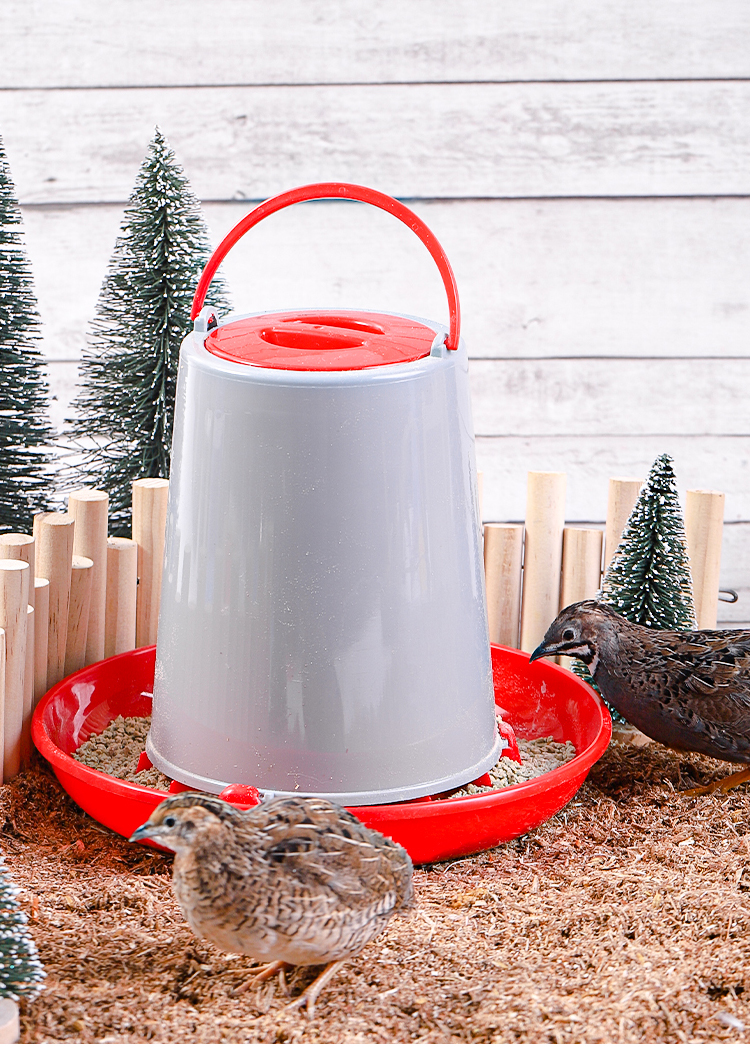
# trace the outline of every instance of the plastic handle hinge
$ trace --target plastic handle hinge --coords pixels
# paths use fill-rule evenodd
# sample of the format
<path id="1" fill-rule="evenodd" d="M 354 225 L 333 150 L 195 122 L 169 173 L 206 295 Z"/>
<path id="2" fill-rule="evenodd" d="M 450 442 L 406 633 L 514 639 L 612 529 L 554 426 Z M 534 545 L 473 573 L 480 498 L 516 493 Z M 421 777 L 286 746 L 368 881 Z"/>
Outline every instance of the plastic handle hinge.
<path id="1" fill-rule="evenodd" d="M 215 308 L 205 305 L 194 319 L 194 332 L 201 335 L 205 335 L 212 329 L 218 327 L 218 316 Z"/>
<path id="2" fill-rule="evenodd" d="M 448 332 L 444 329 L 440 329 L 436 334 L 431 345 L 430 356 L 443 358 L 447 357 L 450 352 L 447 344 Z"/>

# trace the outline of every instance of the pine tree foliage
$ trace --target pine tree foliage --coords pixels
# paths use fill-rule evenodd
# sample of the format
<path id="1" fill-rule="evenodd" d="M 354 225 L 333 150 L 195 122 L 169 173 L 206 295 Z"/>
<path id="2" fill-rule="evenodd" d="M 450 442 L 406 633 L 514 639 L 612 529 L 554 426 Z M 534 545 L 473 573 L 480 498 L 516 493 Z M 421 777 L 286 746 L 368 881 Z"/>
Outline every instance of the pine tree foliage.
<path id="1" fill-rule="evenodd" d="M 190 310 L 197 282 L 211 251 L 200 205 L 163 134 L 157 129 L 137 178 L 100 294 L 88 346 L 81 361 L 79 392 L 73 404 L 75 415 L 70 429 L 80 462 L 73 470 L 75 485 L 93 485 L 110 493 L 110 532 L 124 536 L 130 532 L 132 480 L 143 477 L 169 477 L 176 378 L 180 343 L 191 327 Z M 215 278 L 206 300 L 222 314 L 230 310 L 222 279 Z"/>
<path id="2" fill-rule="evenodd" d="M 0 139 L 0 524 L 16 531 L 27 531 L 34 513 L 47 507 L 52 485 L 49 450 L 53 437 L 49 416 L 49 391 L 39 344 L 41 329 L 30 266 L 22 241 L 22 220 L 7 159 Z"/>
<path id="3" fill-rule="evenodd" d="M 17 1001 L 21 995 L 32 1000 L 42 988 L 45 972 L 39 959 L 35 945 L 28 932 L 26 915 L 18 908 L 17 901 L 19 890 L 11 880 L 0 855 L 0 998 L 10 998 Z"/>
<path id="4" fill-rule="evenodd" d="M 620 543 L 606 572 L 598 598 L 610 605 L 629 621 L 651 628 L 682 630 L 696 628 L 696 623 L 691 574 L 684 525 L 671 458 L 668 454 L 661 454 L 655 461 L 623 531 Z M 577 660 L 572 666 L 573 670 L 593 686 L 587 667 Z M 613 716 L 623 722 L 617 711 L 608 705 Z"/>
<path id="5" fill-rule="evenodd" d="M 691 574 L 684 525 L 671 458 L 667 453 L 656 458 L 624 529 L 620 543 L 605 575 L 600 597 L 631 622 L 652 628 L 677 630 L 696 628 Z"/>

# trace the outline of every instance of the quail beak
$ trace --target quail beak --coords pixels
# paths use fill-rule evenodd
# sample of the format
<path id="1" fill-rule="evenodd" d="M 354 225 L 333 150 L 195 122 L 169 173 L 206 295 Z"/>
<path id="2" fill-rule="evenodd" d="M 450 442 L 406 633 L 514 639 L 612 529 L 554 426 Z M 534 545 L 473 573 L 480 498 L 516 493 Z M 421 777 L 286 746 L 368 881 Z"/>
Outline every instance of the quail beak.
<path id="1" fill-rule="evenodd" d="M 554 656 L 563 651 L 563 645 L 559 643 L 555 643 L 547 644 L 543 641 L 533 652 L 530 656 L 529 663 L 533 662 L 543 657 Z"/>
<path id="2" fill-rule="evenodd" d="M 151 832 L 150 824 L 148 821 L 137 828 L 128 838 L 130 842 L 137 842 L 144 839 L 148 839 Z"/>

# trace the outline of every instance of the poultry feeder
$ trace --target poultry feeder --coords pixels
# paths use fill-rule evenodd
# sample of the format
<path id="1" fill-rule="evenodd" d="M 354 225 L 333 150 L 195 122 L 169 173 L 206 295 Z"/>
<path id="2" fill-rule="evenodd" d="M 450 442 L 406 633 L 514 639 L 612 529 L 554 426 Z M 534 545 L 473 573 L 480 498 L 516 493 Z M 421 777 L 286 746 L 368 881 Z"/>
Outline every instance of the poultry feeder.
<path id="1" fill-rule="evenodd" d="M 363 188 L 324 184 L 289 192 L 260 206 L 230 233 L 210 261 L 195 292 L 196 330 L 184 340 L 180 367 L 158 646 L 136 649 L 84 668 L 55 685 L 38 704 L 32 722 L 32 738 L 67 792 L 92 817 L 127 838 L 169 793 L 110 776 L 74 759 L 76 749 L 119 717 L 152 716 L 151 733 L 139 767 L 154 764 L 172 778 L 170 794 L 191 786 L 215 792 L 242 809 L 255 805 L 264 794 L 306 792 L 343 802 L 362 822 L 401 843 L 418 865 L 492 848 L 539 825 L 568 803 L 610 740 L 611 719 L 592 689 L 568 670 L 488 642 L 465 347 L 459 339 L 459 307 L 452 271 L 438 243 L 417 217 L 393 199 Z M 298 311 L 216 320 L 202 300 L 222 257 L 251 225 L 285 205 L 315 197 L 352 197 L 378 205 L 409 224 L 432 252 L 448 292 L 451 327 L 391 314 Z M 507 743 L 496 733 L 498 716 L 523 739 L 546 737 L 575 746 L 576 756 L 556 769 L 513 786 L 452 798 L 444 791 L 483 778 Z"/>
<path id="2" fill-rule="evenodd" d="M 480 852 L 528 832 L 555 814 L 573 797 L 590 769 L 608 747 L 612 719 L 593 691 L 578 677 L 561 667 L 541 660 L 530 665 L 527 653 L 492 645 L 491 653 L 496 706 L 521 738 L 531 739 L 546 736 L 575 745 L 576 755 L 560 767 L 516 785 L 469 795 L 349 808 L 362 822 L 399 842 L 417 865 Z M 150 715 L 154 677 L 155 650 L 153 646 L 127 652 L 87 667 L 59 682 L 38 704 L 32 722 L 32 737 L 39 751 L 50 763 L 62 787 L 94 819 L 127 838 L 169 794 L 112 776 L 79 763 L 72 755 L 90 736 L 101 733 L 115 718 Z M 231 785 L 219 795 L 242 809 L 257 803 L 260 796 L 247 786 Z M 178 792 L 184 787 L 173 783 L 169 792 Z"/>
<path id="3" fill-rule="evenodd" d="M 298 794 L 322 796 L 344 805 L 370 805 L 427 796 L 465 784 L 493 767 L 503 746 L 495 721 L 466 349 L 459 335 L 459 303 L 453 271 L 433 234 L 410 209 L 380 192 L 348 184 L 318 184 L 289 191 L 258 206 L 227 235 L 202 273 L 193 304 L 194 329 L 182 342 L 179 367 L 151 729 L 145 750 L 155 767 L 184 785 L 216 793 L 235 783 L 257 786 L 263 795 Z M 211 279 L 230 248 L 260 220 L 290 204 L 320 198 L 348 198 L 375 205 L 408 224 L 430 251 L 443 279 L 449 303 L 450 326 L 409 316 L 366 311 L 294 310 L 219 318 L 204 301 Z"/>

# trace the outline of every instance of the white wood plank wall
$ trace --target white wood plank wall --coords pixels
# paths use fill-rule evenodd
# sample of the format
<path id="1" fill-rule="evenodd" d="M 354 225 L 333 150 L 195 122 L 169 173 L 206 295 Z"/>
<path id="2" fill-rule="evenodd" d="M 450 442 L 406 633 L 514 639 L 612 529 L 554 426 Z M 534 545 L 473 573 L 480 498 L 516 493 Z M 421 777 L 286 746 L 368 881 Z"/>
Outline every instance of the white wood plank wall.
<path id="1" fill-rule="evenodd" d="M 643 477 L 657 453 L 672 453 L 680 489 L 715 488 L 727 492 L 721 587 L 737 589 L 742 602 L 720 608 L 720 621 L 750 622 L 750 7 L 746 0 L 445 0 L 212 0 L 65 0 L 4 0 L 1 7 L 0 128 L 24 212 L 28 250 L 35 273 L 58 426 L 76 384 L 76 366 L 129 193 L 156 123 L 165 132 L 203 204 L 215 244 L 258 200 L 298 184 L 331 178 L 366 183 L 406 200 L 441 240 L 456 270 L 470 355 L 478 465 L 484 472 L 485 519 L 523 521 L 528 469 L 568 472 L 567 520 L 603 522 L 610 475 Z M 406 312 L 444 321 L 447 313 L 440 278 L 422 246 L 392 218 L 357 204 L 316 203 L 278 214 L 257 228 L 229 255 L 225 268 L 238 310 L 347 305 Z"/>

